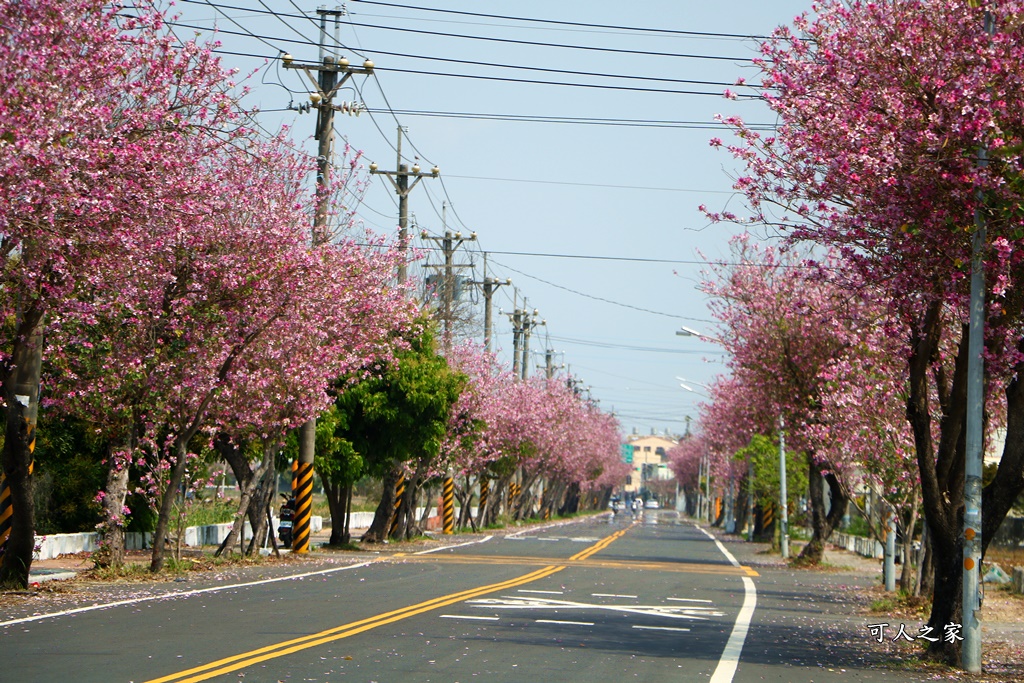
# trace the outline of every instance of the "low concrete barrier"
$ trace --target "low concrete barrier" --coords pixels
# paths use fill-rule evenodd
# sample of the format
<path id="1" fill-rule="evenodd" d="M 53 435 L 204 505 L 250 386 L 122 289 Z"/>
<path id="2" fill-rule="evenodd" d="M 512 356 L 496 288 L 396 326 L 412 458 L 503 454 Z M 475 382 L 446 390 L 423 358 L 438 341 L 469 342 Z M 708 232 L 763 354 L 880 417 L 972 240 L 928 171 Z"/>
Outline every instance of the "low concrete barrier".
<path id="1" fill-rule="evenodd" d="M 832 544 L 865 557 L 880 559 L 884 558 L 884 545 L 877 540 L 864 537 L 841 533 L 834 533 L 830 540 Z M 897 551 L 898 555 L 900 551 L 898 547 Z"/>
<path id="2" fill-rule="evenodd" d="M 100 536 L 95 531 L 69 534 L 55 534 L 36 536 L 35 542 L 38 549 L 33 556 L 34 560 L 47 560 L 63 555 L 94 551 L 99 548 Z M 205 545 L 218 545 L 226 538 L 232 523 L 189 527 L 185 529 L 184 546 L 197 547 Z M 126 547 L 130 550 L 144 550 L 152 547 L 152 533 L 128 532 L 126 536 Z M 314 515 L 311 519 L 311 529 L 314 534 L 323 529 L 323 517 Z M 253 535 L 249 522 L 245 522 L 245 534 L 247 539 Z M 276 533 L 278 521 L 275 517 L 273 527 Z"/>

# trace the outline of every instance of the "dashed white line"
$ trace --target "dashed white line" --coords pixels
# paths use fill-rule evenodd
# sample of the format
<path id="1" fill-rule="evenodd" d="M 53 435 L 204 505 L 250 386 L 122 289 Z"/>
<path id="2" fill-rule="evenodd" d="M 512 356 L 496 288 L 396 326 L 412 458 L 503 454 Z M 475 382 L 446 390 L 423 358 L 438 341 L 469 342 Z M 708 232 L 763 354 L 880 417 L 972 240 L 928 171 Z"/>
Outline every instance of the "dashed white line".
<path id="1" fill-rule="evenodd" d="M 636 595 L 614 594 L 594 593 L 593 592 L 592 597 L 600 597 L 617 598 L 632 599 L 636 599 L 639 597 Z"/>
<path id="2" fill-rule="evenodd" d="M 478 616 L 466 615 L 458 615 L 442 614 L 439 618 L 456 619 L 481 620 L 492 621 L 496 621 L 500 619 L 499 617 Z"/>
<path id="3" fill-rule="evenodd" d="M 563 620 L 547 620 L 539 619 L 534 623 L 545 623 L 549 624 L 570 625 L 593 626 L 594 622 L 567 621 Z"/>
<path id="4" fill-rule="evenodd" d="M 672 627 L 646 626 L 639 625 L 633 625 L 632 629 L 645 630 L 669 631 L 684 632 L 688 632 L 692 630 L 688 628 Z"/>
<path id="5" fill-rule="evenodd" d="M 679 598 L 671 597 L 665 598 L 670 601 L 687 602 L 711 603 L 714 601 L 707 599 Z"/>
<path id="6" fill-rule="evenodd" d="M 517 593 L 518 592 L 523 593 L 546 594 L 557 595 L 561 595 L 565 593 L 562 591 L 532 590 L 530 589 L 518 589 Z"/>

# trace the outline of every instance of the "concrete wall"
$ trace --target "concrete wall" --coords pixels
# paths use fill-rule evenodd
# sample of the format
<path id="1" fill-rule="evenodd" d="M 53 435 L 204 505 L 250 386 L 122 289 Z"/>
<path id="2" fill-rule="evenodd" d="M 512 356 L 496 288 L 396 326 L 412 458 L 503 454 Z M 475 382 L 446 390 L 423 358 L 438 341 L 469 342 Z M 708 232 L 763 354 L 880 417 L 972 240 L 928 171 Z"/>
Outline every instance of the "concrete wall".
<path id="1" fill-rule="evenodd" d="M 99 546 L 99 533 L 59 534 L 36 536 L 35 541 L 38 549 L 34 555 L 34 560 L 52 559 L 61 555 L 97 550 Z M 197 547 L 204 545 L 218 545 L 226 538 L 232 523 L 223 524 L 189 527 L 185 529 L 184 546 Z M 151 547 L 152 533 L 126 533 L 126 545 L 129 550 L 143 550 Z M 323 529 L 323 517 L 314 515 L 311 519 L 311 532 L 316 533 Z M 245 522 L 246 539 L 251 538 L 252 531 L 249 523 Z M 278 519 L 274 518 L 274 528 L 276 532 Z"/>

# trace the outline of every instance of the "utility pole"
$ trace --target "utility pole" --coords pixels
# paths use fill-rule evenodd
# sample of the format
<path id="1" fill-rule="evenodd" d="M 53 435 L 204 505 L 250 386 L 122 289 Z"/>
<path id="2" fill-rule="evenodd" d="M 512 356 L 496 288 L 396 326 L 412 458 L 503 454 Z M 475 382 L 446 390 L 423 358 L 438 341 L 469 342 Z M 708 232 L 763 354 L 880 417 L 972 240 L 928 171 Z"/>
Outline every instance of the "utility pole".
<path id="1" fill-rule="evenodd" d="M 493 317 L 493 294 L 500 286 L 512 284 L 512 280 L 508 279 L 501 281 L 487 276 L 487 252 L 483 253 L 483 279 L 480 281 L 469 281 L 468 284 L 480 286 L 482 290 L 485 302 L 484 317 L 484 345 L 485 351 L 490 352 L 492 347 Z"/>
<path id="2" fill-rule="evenodd" d="M 531 314 L 525 310 L 521 311 L 522 315 L 521 321 L 522 327 L 522 362 L 521 367 L 523 380 L 527 379 L 529 364 L 529 342 L 533 328 L 539 325 L 546 325 L 546 320 L 542 320 L 538 321 L 537 317 L 539 313 L 535 308 Z"/>
<path id="3" fill-rule="evenodd" d="M 454 253 L 463 243 L 476 240 L 476 232 L 471 233 L 469 237 L 463 237 L 461 233 L 455 233 L 445 230 L 444 235 L 440 237 L 430 235 L 424 230 L 421 234 L 422 239 L 441 244 L 444 257 L 444 265 L 426 265 L 427 268 L 444 270 L 444 279 L 441 291 L 442 305 L 443 347 L 446 352 L 450 350 L 451 342 L 452 307 L 455 298 L 454 269 L 470 268 L 473 264 L 454 264 Z"/>
<path id="4" fill-rule="evenodd" d="M 513 376 L 520 379 L 521 373 L 520 366 L 521 356 L 520 352 L 522 329 L 522 311 L 517 308 L 509 315 L 513 328 Z"/>
<path id="5" fill-rule="evenodd" d="M 386 176 L 394 188 L 399 200 L 399 244 L 404 256 L 398 266 L 398 282 L 403 285 L 407 279 L 407 264 L 404 255 L 407 248 L 408 236 L 408 195 L 423 177 L 438 177 L 441 171 L 436 165 L 428 172 L 422 172 L 419 164 L 414 164 L 411 169 L 402 162 L 402 138 L 403 128 L 398 126 L 398 140 L 396 148 L 397 156 L 396 170 L 392 171 L 379 170 L 377 163 L 371 163 L 369 169 L 371 174 Z"/>
<path id="6" fill-rule="evenodd" d="M 321 8 L 316 11 L 320 16 L 320 59 L 318 63 L 297 63 L 290 54 L 282 55 L 284 68 L 302 70 L 315 88 L 310 95 L 311 107 L 317 109 L 317 122 L 314 137 L 318 141 L 316 202 L 311 243 L 315 247 L 329 240 L 328 227 L 331 159 L 333 150 L 333 113 L 340 108 L 334 105 L 333 101 L 341 86 L 354 74 L 371 75 L 375 64 L 366 59 L 361 67 L 351 67 L 347 59 L 326 53 L 327 17 L 334 17 L 336 44 L 344 9 L 329 10 Z M 303 554 L 309 550 L 316 419 L 312 418 L 300 427 L 298 464 L 296 472 L 295 508 L 293 534 L 293 552 Z"/>
<path id="7" fill-rule="evenodd" d="M 787 481 L 784 430 L 784 417 L 780 414 L 779 422 L 780 494 L 780 542 L 781 556 L 784 560 L 789 558 L 788 529 Z"/>
<path id="8" fill-rule="evenodd" d="M 967 672 L 976 673 L 981 672 L 981 628 L 979 614 L 981 607 L 981 596 L 979 585 L 982 550 L 982 504 L 984 380 L 984 363 L 985 285 L 984 254 L 987 238 L 987 228 L 984 193 L 979 189 L 975 214 L 975 231 L 972 237 L 972 260 L 969 309 L 967 378 L 967 405 L 965 421 L 965 473 L 964 486 L 962 610 L 963 636 L 961 655 L 962 666 Z M 995 20 L 991 10 L 986 10 L 984 16 L 984 29 L 991 43 L 995 33 Z M 988 166 L 987 147 L 983 144 L 978 148 L 977 167 L 982 170 Z"/>

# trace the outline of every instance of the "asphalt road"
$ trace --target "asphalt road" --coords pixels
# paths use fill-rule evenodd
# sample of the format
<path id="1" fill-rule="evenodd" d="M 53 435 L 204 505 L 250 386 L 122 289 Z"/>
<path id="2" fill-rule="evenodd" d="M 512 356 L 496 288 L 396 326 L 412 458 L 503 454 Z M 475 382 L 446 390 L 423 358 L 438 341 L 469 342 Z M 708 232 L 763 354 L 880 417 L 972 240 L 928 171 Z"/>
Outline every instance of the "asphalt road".
<path id="1" fill-rule="evenodd" d="M 729 550 L 673 511 L 648 511 L 641 518 L 605 516 L 428 552 L 397 555 L 363 564 L 310 571 L 292 567 L 287 575 L 179 591 L 177 596 L 119 604 L 85 611 L 14 618 L 0 614 L 0 681 L 26 683 L 52 681 L 178 683 L 207 680 L 256 682 L 295 681 L 461 682 L 482 681 L 586 683 L 621 681 L 744 683 L 758 681 L 914 681 L 920 678 L 877 669 L 830 629 L 827 587 L 803 585 L 797 574 L 744 565 L 753 558 L 733 558 Z"/>

